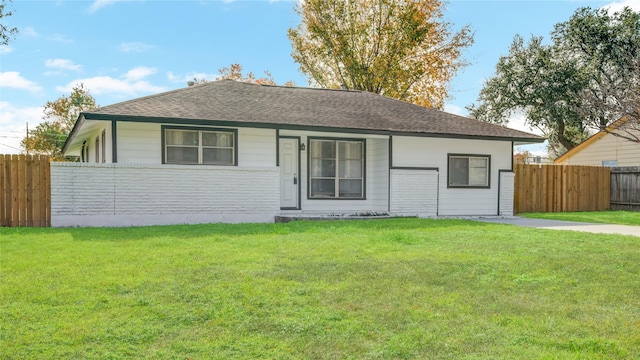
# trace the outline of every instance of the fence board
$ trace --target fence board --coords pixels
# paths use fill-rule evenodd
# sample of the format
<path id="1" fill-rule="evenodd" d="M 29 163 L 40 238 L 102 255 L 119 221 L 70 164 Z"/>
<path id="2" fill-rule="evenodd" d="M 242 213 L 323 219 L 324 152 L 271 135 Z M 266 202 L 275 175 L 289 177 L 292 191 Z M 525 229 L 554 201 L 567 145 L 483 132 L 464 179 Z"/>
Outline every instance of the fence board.
<path id="1" fill-rule="evenodd" d="M 611 169 L 611 208 L 614 210 L 621 210 L 640 211 L 640 166 L 636 167 L 616 167 Z"/>
<path id="2" fill-rule="evenodd" d="M 50 157 L 41 155 L 0 155 L 0 226 L 50 226 Z"/>
<path id="3" fill-rule="evenodd" d="M 556 212 L 579 211 L 596 211 L 608 209 L 610 205 L 609 201 L 611 192 L 610 169 L 603 167 L 573 166 L 567 165 L 534 165 L 518 164 L 514 166 L 515 178 L 515 192 L 514 203 L 516 213 L 523 212 Z"/>

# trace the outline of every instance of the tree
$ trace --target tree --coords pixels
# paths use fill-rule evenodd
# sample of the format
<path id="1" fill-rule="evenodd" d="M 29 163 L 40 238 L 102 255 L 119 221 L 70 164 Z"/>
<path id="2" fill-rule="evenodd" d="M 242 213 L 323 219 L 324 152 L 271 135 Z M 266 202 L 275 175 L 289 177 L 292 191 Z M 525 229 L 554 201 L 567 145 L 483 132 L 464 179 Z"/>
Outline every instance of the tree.
<path id="1" fill-rule="evenodd" d="M 640 106 L 640 13 L 635 13 L 628 8 L 619 13 L 610 14 L 605 10 L 593 10 L 589 8 L 581 8 L 575 12 L 569 21 L 557 24 L 552 34 L 552 44 L 544 45 L 542 37 L 532 36 L 526 45 L 521 35 L 515 36 L 508 55 L 500 58 L 496 67 L 496 74 L 486 81 L 478 97 L 478 105 L 474 104 L 467 107 L 473 117 L 490 122 L 505 123 L 513 113 L 523 112 L 529 126 L 540 128 L 549 139 L 550 150 L 557 155 L 571 149 L 584 140 L 594 131 L 608 131 L 611 124 L 622 117 L 630 119 L 615 134 L 631 141 L 640 141 L 631 129 L 640 123 L 638 113 Z"/>
<path id="2" fill-rule="evenodd" d="M 438 0 L 306 0 L 297 4 L 296 11 L 301 17 L 301 23 L 296 29 L 290 28 L 287 33 L 293 47 L 292 57 L 299 65 L 302 72 L 308 76 L 310 84 L 330 88 L 345 86 L 350 89 L 363 90 L 429 107 L 441 108 L 448 95 L 448 84 L 458 69 L 467 64 L 460 59 L 462 50 L 474 43 L 469 25 L 452 34 L 451 24 L 442 21 L 444 5 Z"/>
<path id="3" fill-rule="evenodd" d="M 260 78 L 256 78 L 254 74 L 250 72 L 244 76 L 242 66 L 239 64 L 231 64 L 230 67 L 224 67 L 218 70 L 220 75 L 214 80 L 232 79 L 231 80 L 250 83 L 256 84 L 269 85 L 277 85 L 270 72 L 266 70 L 264 71 L 265 77 Z M 204 79 L 194 79 L 194 85 L 208 82 L 208 80 Z M 287 81 L 284 86 L 295 86 L 295 83 L 292 81 Z"/>
<path id="4" fill-rule="evenodd" d="M 55 160 L 63 160 L 64 156 L 62 152 L 62 148 L 68 136 L 80 114 L 80 112 L 92 109 L 97 107 L 95 100 L 90 94 L 83 84 L 81 84 L 73 88 L 69 96 L 62 96 L 54 101 L 48 101 L 44 106 L 44 117 L 45 121 L 37 126 L 27 137 L 22 140 L 21 144 L 27 153 L 37 153 L 50 155 Z"/>
<path id="5" fill-rule="evenodd" d="M 8 45 L 10 40 L 15 37 L 18 32 L 17 28 L 15 27 L 12 28 L 4 23 L 4 19 L 13 15 L 13 12 L 9 10 L 5 10 L 6 2 L 5 0 L 1 0 L 0 5 L 0 20 L 3 20 L 0 23 L 0 45 Z M 11 2 L 11 0 L 8 1 Z"/>

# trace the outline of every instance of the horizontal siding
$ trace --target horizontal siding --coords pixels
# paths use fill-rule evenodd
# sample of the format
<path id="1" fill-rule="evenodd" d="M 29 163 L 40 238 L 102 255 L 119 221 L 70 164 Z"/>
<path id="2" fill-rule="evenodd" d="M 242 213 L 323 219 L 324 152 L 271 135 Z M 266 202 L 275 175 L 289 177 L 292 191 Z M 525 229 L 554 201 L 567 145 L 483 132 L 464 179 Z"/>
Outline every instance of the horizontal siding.
<path id="1" fill-rule="evenodd" d="M 183 223 L 190 216 L 198 215 L 198 219 L 207 219 L 206 215 L 251 215 L 261 214 L 272 220 L 279 208 L 279 172 L 277 168 L 255 168 L 233 167 L 217 168 L 194 166 L 105 164 L 52 163 L 52 222 L 56 227 L 56 219 L 65 219 L 78 218 L 78 224 L 83 223 L 82 217 L 109 216 L 159 216 L 158 219 L 173 218 Z M 158 224 L 167 223 L 160 220 Z"/>
<path id="2" fill-rule="evenodd" d="M 512 142 L 502 141 L 431 138 L 427 137 L 416 137 L 394 136 L 392 141 L 393 167 L 419 167 L 438 168 L 440 177 L 439 184 L 439 203 L 438 214 L 446 216 L 485 215 L 498 215 L 498 188 L 499 170 L 510 170 L 512 159 Z M 448 153 L 491 155 L 490 189 L 483 189 L 447 188 L 448 166 Z"/>
<path id="3" fill-rule="evenodd" d="M 567 157 L 561 164 L 566 165 L 578 165 L 601 166 L 603 161 L 617 160 L 619 166 L 640 166 L 640 143 L 636 143 L 610 134 L 605 134 L 572 155 Z M 640 132 L 636 131 L 636 136 L 640 136 Z"/>
<path id="4" fill-rule="evenodd" d="M 238 154 L 238 165 L 251 167 L 276 166 L 276 131 L 271 129 L 239 128 L 238 133 L 239 141 Z"/>
<path id="5" fill-rule="evenodd" d="M 117 163 L 136 163 L 161 164 L 162 160 L 161 137 L 161 124 L 149 123 L 121 122 L 117 122 Z"/>
<path id="6" fill-rule="evenodd" d="M 126 122 L 117 122 L 117 137 L 118 163 L 157 164 L 162 164 L 162 141 L 161 124 Z M 275 130 L 269 129 L 239 128 L 238 133 L 238 165 L 251 167 L 276 166 L 276 143 Z M 175 124 L 163 124 L 167 125 L 177 125 Z"/>
<path id="7" fill-rule="evenodd" d="M 403 170 L 393 169 L 391 172 L 391 197 L 390 212 L 396 215 L 415 216 L 413 215 L 424 217 L 437 216 L 438 212 L 438 171 L 432 170 Z"/>
<path id="8" fill-rule="evenodd" d="M 515 176 L 514 172 L 500 172 L 500 190 L 499 213 L 500 216 L 514 216 L 514 201 L 515 191 L 514 182 Z"/>

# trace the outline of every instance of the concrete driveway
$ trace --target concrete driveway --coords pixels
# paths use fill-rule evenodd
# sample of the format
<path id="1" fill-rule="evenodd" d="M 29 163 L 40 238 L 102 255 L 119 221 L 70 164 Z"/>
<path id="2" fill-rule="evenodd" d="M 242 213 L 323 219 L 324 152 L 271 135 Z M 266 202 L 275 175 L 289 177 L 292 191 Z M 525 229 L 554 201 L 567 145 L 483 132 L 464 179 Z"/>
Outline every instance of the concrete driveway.
<path id="1" fill-rule="evenodd" d="M 508 224 L 527 227 L 556 230 L 567 230 L 596 233 L 631 235 L 640 237 L 640 226 L 635 226 L 593 223 L 552 220 L 525 218 L 519 217 L 474 217 L 469 220 L 493 223 Z"/>

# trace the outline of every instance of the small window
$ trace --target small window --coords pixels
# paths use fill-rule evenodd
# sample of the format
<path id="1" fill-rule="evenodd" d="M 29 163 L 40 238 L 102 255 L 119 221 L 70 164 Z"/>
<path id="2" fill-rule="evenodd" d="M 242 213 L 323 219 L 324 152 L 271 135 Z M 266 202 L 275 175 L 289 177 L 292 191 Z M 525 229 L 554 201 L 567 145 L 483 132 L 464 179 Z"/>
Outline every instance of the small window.
<path id="1" fill-rule="evenodd" d="M 358 140 L 309 139 L 309 198 L 318 199 L 364 199 L 364 152 L 364 140 Z"/>
<path id="2" fill-rule="evenodd" d="M 164 128 L 164 145 L 163 162 L 169 164 L 193 164 L 216 165 L 236 165 L 236 147 L 237 131 L 231 130 L 175 128 Z"/>
<path id="3" fill-rule="evenodd" d="M 617 167 L 618 165 L 618 161 L 616 160 L 606 160 L 602 161 L 602 166 L 605 167 Z"/>
<path id="4" fill-rule="evenodd" d="M 489 188 L 490 159 L 490 155 L 455 155 L 451 154 L 448 158 L 448 187 Z"/>

